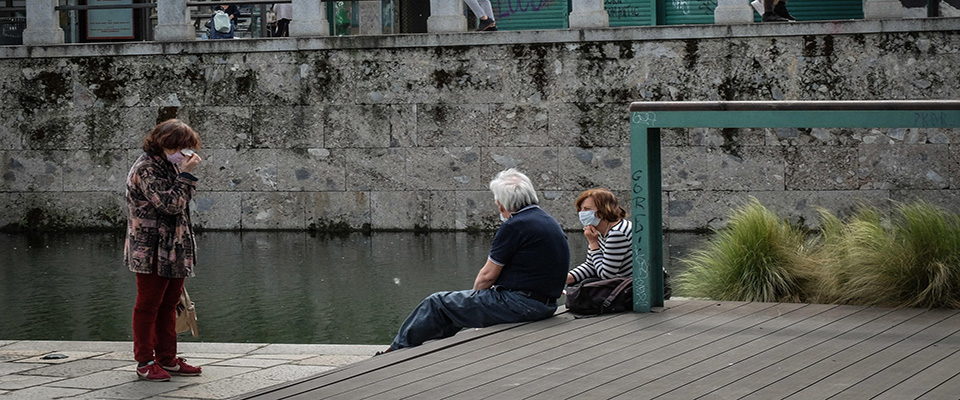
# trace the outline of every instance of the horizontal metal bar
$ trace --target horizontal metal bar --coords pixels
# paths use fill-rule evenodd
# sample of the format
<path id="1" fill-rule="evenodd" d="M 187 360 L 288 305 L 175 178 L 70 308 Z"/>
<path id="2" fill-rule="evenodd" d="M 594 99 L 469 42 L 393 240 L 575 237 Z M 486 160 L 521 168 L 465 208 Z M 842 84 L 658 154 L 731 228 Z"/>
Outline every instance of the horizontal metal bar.
<path id="1" fill-rule="evenodd" d="M 188 6 L 206 6 L 229 5 L 248 5 L 265 4 L 288 3 L 292 3 L 292 0 L 263 1 L 253 0 L 232 0 L 230 1 L 187 1 L 186 4 Z"/>
<path id="2" fill-rule="evenodd" d="M 26 11 L 26 7 L 0 7 L 0 12 L 24 12 Z"/>
<path id="3" fill-rule="evenodd" d="M 918 110 L 960 110 L 960 100 L 887 100 L 871 101 L 718 101 L 697 101 L 635 102 L 630 105 L 630 111 L 642 112 L 657 111 L 830 111 L 834 110 L 838 111 L 901 110 L 905 111 Z"/>
<path id="4" fill-rule="evenodd" d="M 134 9 L 155 8 L 157 3 L 135 3 L 136 4 L 100 5 L 86 5 L 64 6 L 58 6 L 54 8 L 59 11 L 86 10 L 118 9 Z"/>

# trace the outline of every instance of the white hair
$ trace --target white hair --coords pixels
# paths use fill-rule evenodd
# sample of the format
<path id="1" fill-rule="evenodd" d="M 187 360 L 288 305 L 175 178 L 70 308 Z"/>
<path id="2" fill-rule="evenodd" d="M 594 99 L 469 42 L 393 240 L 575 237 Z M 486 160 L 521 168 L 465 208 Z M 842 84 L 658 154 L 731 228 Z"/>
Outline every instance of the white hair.
<path id="1" fill-rule="evenodd" d="M 530 179 L 522 173 L 512 168 L 499 172 L 497 175 L 489 184 L 489 188 L 493 192 L 495 200 L 499 202 L 506 210 L 511 212 L 519 210 L 529 205 L 538 204 L 539 201 L 536 192 Z"/>

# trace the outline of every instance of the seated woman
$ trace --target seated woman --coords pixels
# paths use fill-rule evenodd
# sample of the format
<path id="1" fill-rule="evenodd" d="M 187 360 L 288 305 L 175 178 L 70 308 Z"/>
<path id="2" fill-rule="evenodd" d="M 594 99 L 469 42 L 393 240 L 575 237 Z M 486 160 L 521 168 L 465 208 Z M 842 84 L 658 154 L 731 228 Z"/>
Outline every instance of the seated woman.
<path id="1" fill-rule="evenodd" d="M 632 222 L 626 218 L 626 212 L 619 204 L 614 194 L 606 189 L 600 188 L 587 190 L 581 193 L 575 203 L 580 219 L 584 226 L 584 234 L 589 244 L 586 260 L 568 273 L 567 284 L 575 284 L 587 278 L 607 279 L 630 276 L 632 272 Z"/>
<path id="2" fill-rule="evenodd" d="M 575 203 L 580 219 L 584 226 L 584 234 L 589 244 L 586 260 L 568 273 L 567 284 L 571 285 L 589 278 L 607 279 L 630 276 L 632 272 L 632 240 L 633 224 L 627 217 L 626 210 L 620 206 L 614 194 L 607 189 L 600 188 L 586 190 L 580 194 Z M 672 292 L 669 281 L 669 276 L 664 269 L 664 299 L 669 299 Z"/>

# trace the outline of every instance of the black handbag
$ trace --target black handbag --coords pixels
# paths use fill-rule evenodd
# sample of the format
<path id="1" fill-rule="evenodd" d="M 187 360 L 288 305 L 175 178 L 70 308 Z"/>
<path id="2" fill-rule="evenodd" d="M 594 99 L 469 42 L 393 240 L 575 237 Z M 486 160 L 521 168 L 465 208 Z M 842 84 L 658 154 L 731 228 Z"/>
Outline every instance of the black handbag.
<path id="1" fill-rule="evenodd" d="M 622 312 L 632 310 L 633 303 L 632 288 L 632 277 L 622 277 L 609 279 L 588 278 L 574 285 L 567 287 L 566 292 L 566 308 L 570 311 L 577 314 L 594 315 Z"/>

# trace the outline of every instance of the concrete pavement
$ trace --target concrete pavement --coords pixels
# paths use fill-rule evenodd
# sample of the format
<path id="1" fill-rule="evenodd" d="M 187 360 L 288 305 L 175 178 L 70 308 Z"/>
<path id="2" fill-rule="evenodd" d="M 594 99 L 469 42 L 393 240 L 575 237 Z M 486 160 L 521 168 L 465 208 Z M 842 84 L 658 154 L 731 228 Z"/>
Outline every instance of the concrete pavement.
<path id="1" fill-rule="evenodd" d="M 174 377 L 168 382 L 150 382 L 137 380 L 131 342 L 26 341 L 0 341 L 0 399 L 51 399 L 55 398 L 88 399 L 224 399 L 278 384 L 299 379 L 369 358 L 386 345 L 247 344 L 243 343 L 205 343 L 187 342 L 178 344 L 180 356 L 186 358 L 190 364 L 203 367 L 203 375 L 198 377 Z M 68 357 L 61 359 L 43 359 L 49 354 L 60 354 Z"/>

